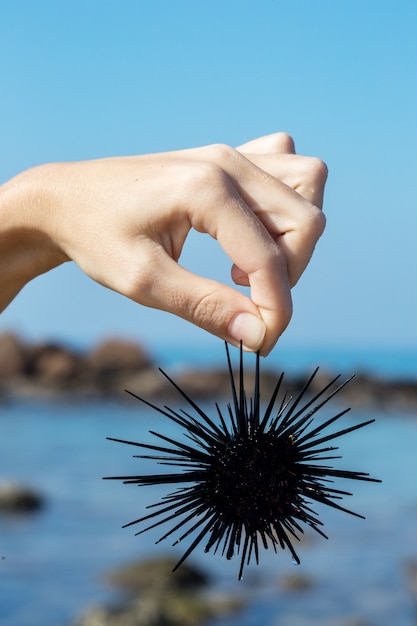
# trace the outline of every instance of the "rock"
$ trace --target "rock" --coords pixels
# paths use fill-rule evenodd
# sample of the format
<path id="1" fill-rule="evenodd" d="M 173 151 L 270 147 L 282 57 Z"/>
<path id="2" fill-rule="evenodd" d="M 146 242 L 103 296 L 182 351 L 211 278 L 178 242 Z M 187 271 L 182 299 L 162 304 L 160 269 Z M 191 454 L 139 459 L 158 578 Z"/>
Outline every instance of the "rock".
<path id="1" fill-rule="evenodd" d="M 218 370 L 202 371 L 187 369 L 175 377 L 175 383 L 188 395 L 193 399 L 200 398 L 213 398 L 224 393 L 225 389 L 228 388 L 230 394 L 230 385 L 228 373 L 224 370 Z M 180 398 L 180 396 L 176 391 L 176 397 Z"/>
<path id="2" fill-rule="evenodd" d="M 0 336 L 0 378 L 8 378 L 20 375 L 23 371 L 25 366 L 25 348 L 22 342 L 12 333 L 5 333 Z"/>
<path id="3" fill-rule="evenodd" d="M 108 608 L 99 607 L 85 614 L 81 620 L 76 622 L 76 626 L 198 626 L 214 615 L 210 607 L 189 598 L 185 598 L 180 595 L 175 595 L 171 593 L 163 596 L 152 594 L 120 607 Z"/>
<path id="4" fill-rule="evenodd" d="M 107 575 L 107 580 L 113 585 L 123 589 L 132 593 L 147 592 L 151 589 L 194 589 L 202 587 L 208 583 L 208 578 L 201 570 L 184 562 L 179 569 L 173 573 L 172 571 L 177 561 L 167 557 L 166 558 L 138 561 L 131 562 Z"/>
<path id="5" fill-rule="evenodd" d="M 140 370 L 149 364 L 149 358 L 143 349 L 138 345 L 129 341 L 120 339 L 107 339 L 101 343 L 87 355 L 87 361 L 99 374 L 106 375 L 123 372 L 132 372 Z"/>
<path id="6" fill-rule="evenodd" d="M 136 343 L 125 339 L 112 338 L 104 340 L 89 352 L 80 354 L 58 343 L 46 343 L 36 346 L 24 343 L 12 333 L 0 334 L 0 400 L 16 396 L 32 397 L 39 395 L 53 398 L 59 393 L 69 393 L 78 399 L 82 397 L 111 396 L 125 398 L 124 389 L 150 400 L 168 398 L 182 401 L 179 393 L 156 368 L 143 348 Z M 385 380 L 376 378 L 366 373 L 358 373 L 334 400 L 345 406 L 375 408 L 379 410 L 416 412 L 417 404 L 417 380 Z M 188 368 L 173 376 L 176 384 L 193 400 L 220 401 L 232 397 L 228 370 L 225 364 L 222 368 L 206 369 Z M 261 365 L 261 399 L 268 402 L 281 375 L 281 370 L 271 369 Z M 282 393 L 294 397 L 303 387 L 310 376 L 306 375 L 284 376 L 281 388 Z M 309 385 L 307 397 L 317 394 L 334 378 L 333 373 L 320 369 Z M 254 392 L 254 369 L 245 368 L 245 389 L 250 397 Z M 343 377 L 336 384 L 345 382 Z M 236 373 L 235 384 L 239 380 Z"/>
<path id="7" fill-rule="evenodd" d="M 90 610 L 77 622 L 75 626 L 195 626 L 226 613 L 241 607 L 242 603 L 230 598 L 205 596 L 202 590 L 208 583 L 207 577 L 202 571 L 184 562 L 175 573 L 171 573 L 176 561 L 169 558 L 165 559 L 133 562 L 110 574 L 107 578 L 114 584 L 129 594 L 125 602 L 111 608 L 99 607 Z"/>
<path id="8" fill-rule="evenodd" d="M 314 582 L 313 578 L 303 574 L 288 574 L 283 576 L 280 582 L 281 586 L 285 591 L 290 592 L 298 592 L 307 591 L 314 587 Z"/>
<path id="9" fill-rule="evenodd" d="M 172 388 L 156 367 L 150 365 L 137 372 L 127 374 L 120 380 L 119 391 L 123 393 L 126 390 L 141 397 L 148 398 L 153 398 L 172 397 Z"/>
<path id="10" fill-rule="evenodd" d="M 126 388 L 130 388 L 131 382 L 134 378 L 142 375 L 150 370 L 154 369 L 150 362 L 149 358 L 145 352 L 138 344 L 121 339 L 109 339 L 104 341 L 91 351 L 86 357 L 86 364 L 90 368 L 91 379 L 95 387 L 99 392 L 112 395 L 121 395 Z M 146 389 L 133 390 L 139 393 L 146 393 Z M 152 387 L 154 387 L 154 382 L 152 382 Z"/>
<path id="11" fill-rule="evenodd" d="M 28 487 L 9 481 L 0 481 L 0 512 L 15 513 L 28 513 L 38 511 L 44 505 L 44 501 L 40 494 Z"/>
<path id="12" fill-rule="evenodd" d="M 43 384 L 52 386 L 73 381 L 80 376 L 80 371 L 82 367 L 82 359 L 71 350 L 60 345 L 51 343 L 33 347 L 29 352 L 26 367 L 26 373 L 31 377 L 36 379 Z"/>

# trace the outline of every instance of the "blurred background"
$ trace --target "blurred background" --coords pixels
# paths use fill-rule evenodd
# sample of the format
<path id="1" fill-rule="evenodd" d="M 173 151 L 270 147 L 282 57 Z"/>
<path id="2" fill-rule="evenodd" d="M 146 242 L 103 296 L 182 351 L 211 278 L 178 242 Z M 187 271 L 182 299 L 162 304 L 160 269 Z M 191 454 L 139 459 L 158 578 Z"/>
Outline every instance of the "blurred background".
<path id="1" fill-rule="evenodd" d="M 321 157 L 330 167 L 324 206 L 328 225 L 304 276 L 293 292 L 294 320 L 267 361 L 295 373 L 319 365 L 345 372 L 367 371 L 376 376 L 417 380 L 416 200 L 417 190 L 417 4 L 413 1 L 256 0 L 172 0 L 83 0 L 61 1 L 0 0 L 0 183 L 25 169 L 41 163 L 165 151 L 219 142 L 235 145 L 264 134 L 282 130 L 292 135 L 299 153 Z M 54 503 L 36 521 L 0 521 L 0 623 L 15 626 L 64 624 L 102 593 L 97 572 L 135 552 L 135 539 L 119 528 L 129 517 L 130 498 L 121 487 L 96 484 L 103 474 L 118 472 L 127 453 L 107 460 L 113 449 L 103 442 L 106 435 L 121 436 L 136 429 L 130 409 L 101 403 L 94 405 L 48 404 L 29 399 L 0 406 L 0 475 L 34 482 Z M 309 595 L 304 614 L 292 618 L 293 601 L 282 615 L 265 588 L 236 624 L 259 624 L 261 607 L 271 607 L 262 624 L 346 624 L 358 614 L 363 624 L 413 624 L 414 607 L 403 560 L 417 556 L 417 501 L 411 479 L 417 469 L 414 457 L 416 424 L 399 410 L 360 410 L 380 420 L 369 436 L 353 439 L 352 463 L 384 480 L 384 487 L 367 487 L 358 497 L 368 518 L 358 536 L 330 516 L 331 531 L 339 537 L 343 565 L 329 542 L 324 551 L 317 549 L 318 577 L 324 585 L 322 594 Z M 222 342 L 173 316 L 141 307 L 92 282 L 72 264 L 67 264 L 31 282 L 0 317 L 0 333 L 12 332 L 30 342 L 56 341 L 84 351 L 107 337 L 123 337 L 141 344 L 161 366 L 224 364 Z M 215 242 L 194 233 L 185 246 L 183 264 L 197 272 L 230 284 L 230 263 Z M 113 520 L 110 492 L 124 514 Z M 81 461 L 74 477 L 72 464 L 76 454 Z M 77 569 L 77 544 L 85 557 Z M 364 576 L 352 589 L 347 581 Z"/>
<path id="2" fill-rule="evenodd" d="M 337 344 L 341 347 L 417 346 L 415 273 L 416 193 L 416 3 L 301 1 L 296 2 L 231 0 L 226 2 L 154 1 L 28 2 L 1 2 L 0 32 L 2 89 L 0 104 L 1 144 L 0 176 L 4 180 L 37 163 L 164 151 L 221 142 L 237 145 L 257 136 L 283 130 L 294 136 L 298 153 L 320 156 L 330 167 L 325 203 L 328 226 L 305 277 L 294 290 L 295 314 L 282 345 L 320 347 Z M 213 339 L 182 321 L 161 313 L 145 310 L 92 283 L 69 264 L 31 283 L 0 318 L 0 329 L 13 328 L 29 337 L 56 337 L 88 345 L 104 335 L 122 333 L 171 350 L 178 342 L 212 343 Z M 195 270 L 229 282 L 229 263 L 209 237 L 190 237 L 183 263 Z"/>

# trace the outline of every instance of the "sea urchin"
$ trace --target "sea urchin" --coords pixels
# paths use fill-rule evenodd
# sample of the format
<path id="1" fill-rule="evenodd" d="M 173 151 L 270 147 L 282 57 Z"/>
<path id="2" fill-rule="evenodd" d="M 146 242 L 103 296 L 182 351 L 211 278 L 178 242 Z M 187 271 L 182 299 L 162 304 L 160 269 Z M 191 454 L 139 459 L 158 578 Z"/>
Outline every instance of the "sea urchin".
<path id="1" fill-rule="evenodd" d="M 149 523 L 139 534 L 167 522 L 174 524 L 156 543 L 183 529 L 174 545 L 192 535 L 192 542 L 175 567 L 174 572 L 198 545 L 205 539 L 205 552 L 218 550 L 229 559 L 236 553 L 240 555 L 239 580 L 253 555 L 258 564 L 259 547 L 288 548 L 295 562 L 300 562 L 292 543 L 303 531 L 301 524 L 307 525 L 326 538 L 316 512 L 310 508 L 313 500 L 359 517 L 364 517 L 338 504 L 343 497 L 352 494 L 330 486 L 334 478 L 381 482 L 362 472 L 336 469 L 321 463 L 339 457 L 328 454 L 339 448 L 327 444 L 332 440 L 365 426 L 375 420 L 359 423 L 328 434 L 323 432 L 350 410 L 345 409 L 318 425 L 313 425 L 313 416 L 343 388 L 347 381 L 334 388 L 339 375 L 318 392 L 311 394 L 311 388 L 317 369 L 294 398 L 285 396 L 277 402 L 283 378 L 281 373 L 270 400 L 263 412 L 260 397 L 259 354 L 256 359 L 254 396 L 248 400 L 244 386 L 243 357 L 241 348 L 239 382 L 235 385 L 229 350 L 226 346 L 233 402 L 223 414 L 216 402 L 217 421 L 208 416 L 165 372 L 161 371 L 193 410 L 194 416 L 182 409 L 177 411 L 165 406 L 161 408 L 130 392 L 135 397 L 182 427 L 188 440 L 186 444 L 150 430 L 164 445 L 152 445 L 110 438 L 110 440 L 140 447 L 153 453 L 137 457 L 156 460 L 161 464 L 178 468 L 170 473 L 149 475 L 106 477 L 138 485 L 185 484 L 163 498 L 161 502 L 151 505 L 152 512 L 125 525 Z"/>

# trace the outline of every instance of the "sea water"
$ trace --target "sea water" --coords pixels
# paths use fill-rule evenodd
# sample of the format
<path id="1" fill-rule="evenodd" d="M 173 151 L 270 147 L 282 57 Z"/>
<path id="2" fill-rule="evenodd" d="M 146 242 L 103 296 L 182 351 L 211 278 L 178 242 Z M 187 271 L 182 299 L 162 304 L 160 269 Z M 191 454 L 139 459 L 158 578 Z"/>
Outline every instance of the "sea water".
<path id="1" fill-rule="evenodd" d="M 1 515 L 0 521 L 0 626 L 58 626 L 68 624 L 90 606 L 113 601 L 116 593 L 105 584 L 104 573 L 133 559 L 182 554 L 188 544 L 173 549 L 169 540 L 153 545 L 163 532 L 153 531 L 137 536 L 135 526 L 123 529 L 122 525 L 145 514 L 145 507 L 164 495 L 167 488 L 140 487 L 102 480 L 102 476 L 146 473 L 153 470 L 148 461 L 131 458 L 138 450 L 105 439 L 109 437 L 153 442 L 149 428 L 174 437 L 180 433 L 177 426 L 141 404 L 120 401 L 68 402 L 14 401 L 0 405 L 0 476 L 19 481 L 40 491 L 45 497 L 46 507 L 37 513 L 18 517 Z M 236 580 L 239 558 L 227 561 L 219 555 L 204 554 L 202 544 L 192 555 L 191 560 L 208 571 L 215 585 L 233 595 L 245 598 L 245 609 L 216 622 L 222 626 L 331 626 L 355 623 L 377 626 L 412 626 L 417 618 L 410 582 L 407 577 L 407 563 L 417 560 L 417 414 L 383 413 L 354 410 L 344 418 L 344 425 L 375 417 L 376 423 L 340 439 L 341 468 L 368 472 L 383 484 L 352 482 L 340 485 L 355 495 L 344 500 L 343 505 L 366 516 L 365 521 L 325 507 L 314 506 L 325 525 L 326 540 L 311 531 L 297 549 L 302 564 L 295 568 L 288 551 L 261 551 L 259 566 L 250 564 L 241 583 Z M 312 583 L 303 591 L 285 591 L 282 584 L 287 576 L 303 576 Z M 211 402 L 205 402 L 203 407 L 215 414 Z"/>

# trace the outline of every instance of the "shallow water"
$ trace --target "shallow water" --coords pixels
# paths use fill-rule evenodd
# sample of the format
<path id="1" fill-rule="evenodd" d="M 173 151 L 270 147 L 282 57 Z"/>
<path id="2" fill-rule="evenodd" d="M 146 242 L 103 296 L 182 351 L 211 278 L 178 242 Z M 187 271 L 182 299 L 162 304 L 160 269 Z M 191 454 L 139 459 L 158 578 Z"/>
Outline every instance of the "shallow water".
<path id="1" fill-rule="evenodd" d="M 140 488 L 102 480 L 102 476 L 148 472 L 151 468 L 149 462 L 131 458 L 135 449 L 105 440 L 107 436 L 144 441 L 153 439 L 147 432 L 149 428 L 178 435 L 178 427 L 141 405 L 107 402 L 70 404 L 31 402 L 18 402 L 0 406 L 0 475 L 20 480 L 42 491 L 47 499 L 45 511 L 25 517 L 0 517 L 0 624 L 6 626 L 54 626 L 67 624 L 89 606 L 113 598 L 112 592 L 103 582 L 103 572 L 134 558 L 164 555 L 171 550 L 179 556 L 186 547 L 172 549 L 169 540 L 155 547 L 160 531 L 134 537 L 135 528 L 121 529 L 121 525 L 144 514 L 144 508 L 165 493 L 165 489 Z M 302 562 L 300 566 L 293 566 L 288 552 L 262 552 L 260 566 L 250 565 L 242 582 L 237 581 L 238 558 L 228 562 L 219 556 L 203 554 L 203 546 L 195 551 L 193 561 L 208 569 L 218 587 L 246 598 L 246 607 L 241 613 L 216 622 L 222 626 L 305 626 L 347 625 L 361 617 L 363 624 L 377 626 L 410 626 L 417 623 L 405 569 L 407 559 L 417 559 L 417 493 L 415 482 L 417 471 L 417 418 L 409 415 L 371 415 L 356 411 L 346 419 L 350 422 L 375 417 L 377 422 L 340 440 L 343 468 L 370 472 L 373 476 L 383 480 L 383 484 L 348 483 L 355 495 L 345 501 L 346 506 L 366 516 L 365 521 L 324 507 L 317 509 L 325 526 L 328 541 L 310 532 L 297 550 Z M 284 577 L 295 574 L 308 577 L 313 586 L 304 591 L 285 592 L 282 585 Z"/>

